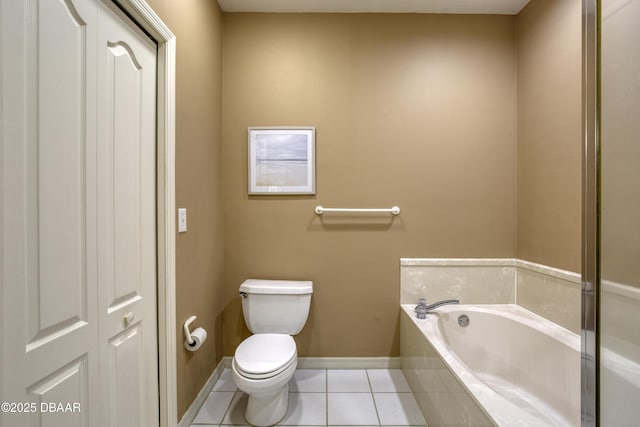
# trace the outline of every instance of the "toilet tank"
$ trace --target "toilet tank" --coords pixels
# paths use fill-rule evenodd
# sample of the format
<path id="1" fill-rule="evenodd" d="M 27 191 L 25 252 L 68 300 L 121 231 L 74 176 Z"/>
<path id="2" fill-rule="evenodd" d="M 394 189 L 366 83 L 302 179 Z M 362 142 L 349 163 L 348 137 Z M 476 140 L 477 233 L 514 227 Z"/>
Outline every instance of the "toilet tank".
<path id="1" fill-rule="evenodd" d="M 301 331 L 307 320 L 309 312 L 311 296 L 313 292 L 313 285 L 311 281 L 264 280 L 254 279 L 248 279 L 240 287 L 239 291 L 242 298 L 242 306 L 245 323 L 250 331 L 255 334 L 260 333 L 275 333 L 295 335 Z"/>

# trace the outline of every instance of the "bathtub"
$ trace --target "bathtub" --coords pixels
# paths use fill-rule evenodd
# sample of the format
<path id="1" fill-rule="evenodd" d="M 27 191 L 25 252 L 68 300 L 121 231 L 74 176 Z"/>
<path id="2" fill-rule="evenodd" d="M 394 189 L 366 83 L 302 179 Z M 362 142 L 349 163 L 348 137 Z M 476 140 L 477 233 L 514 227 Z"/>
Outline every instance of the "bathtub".
<path id="1" fill-rule="evenodd" d="M 404 372 L 430 426 L 451 425 L 489 426 L 580 426 L 580 336 L 561 327 L 516 305 L 508 304 L 490 305 L 452 305 L 440 307 L 425 320 L 416 319 L 413 305 L 402 305 L 401 328 L 401 361 Z M 469 317 L 469 326 L 463 327 L 458 324 L 458 317 L 463 314 Z"/>

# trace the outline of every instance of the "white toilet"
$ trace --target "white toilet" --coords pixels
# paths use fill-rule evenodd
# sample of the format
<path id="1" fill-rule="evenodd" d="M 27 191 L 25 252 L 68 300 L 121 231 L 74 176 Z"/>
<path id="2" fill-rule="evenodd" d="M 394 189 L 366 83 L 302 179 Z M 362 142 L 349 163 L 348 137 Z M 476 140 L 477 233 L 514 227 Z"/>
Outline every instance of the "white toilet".
<path id="1" fill-rule="evenodd" d="M 270 426 L 280 422 L 286 413 L 288 404 L 288 383 L 297 368 L 297 354 L 296 345 L 292 335 L 298 334 L 304 326 L 308 317 L 313 284 L 309 281 L 289 281 L 248 279 L 240 287 L 239 291 L 242 298 L 242 306 L 245 323 L 253 335 L 246 339 L 237 347 L 232 363 L 232 377 L 237 387 L 249 396 L 245 417 L 252 426 Z"/>

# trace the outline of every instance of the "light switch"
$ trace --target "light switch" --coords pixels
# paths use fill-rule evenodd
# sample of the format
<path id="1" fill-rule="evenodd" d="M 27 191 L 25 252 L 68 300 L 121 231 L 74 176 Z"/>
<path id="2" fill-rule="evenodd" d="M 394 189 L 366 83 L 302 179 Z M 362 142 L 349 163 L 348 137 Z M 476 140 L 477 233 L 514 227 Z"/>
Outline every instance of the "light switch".
<path id="1" fill-rule="evenodd" d="M 186 232 L 187 230 L 187 212 L 186 208 L 179 208 L 178 211 L 178 231 L 179 233 Z"/>

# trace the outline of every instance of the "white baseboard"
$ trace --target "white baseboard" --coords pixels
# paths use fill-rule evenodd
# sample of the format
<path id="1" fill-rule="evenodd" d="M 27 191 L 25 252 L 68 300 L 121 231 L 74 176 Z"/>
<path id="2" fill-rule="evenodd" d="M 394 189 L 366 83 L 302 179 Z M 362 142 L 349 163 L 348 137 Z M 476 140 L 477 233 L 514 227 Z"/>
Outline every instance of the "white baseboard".
<path id="1" fill-rule="evenodd" d="M 400 369 L 400 357 L 300 357 L 298 360 L 298 369 Z"/>
<path id="2" fill-rule="evenodd" d="M 177 425 L 177 427 L 189 427 L 194 418 L 208 396 L 224 370 L 226 368 L 225 361 L 228 358 L 223 358 L 213 371 L 211 375 L 205 384 L 189 407 Z M 231 358 L 229 358 L 229 367 Z"/>
<path id="3" fill-rule="evenodd" d="M 231 369 L 231 366 L 233 358 L 234 357 L 226 356 L 224 357 L 223 357 L 220 363 L 224 366 L 222 367 L 226 369 Z"/>

